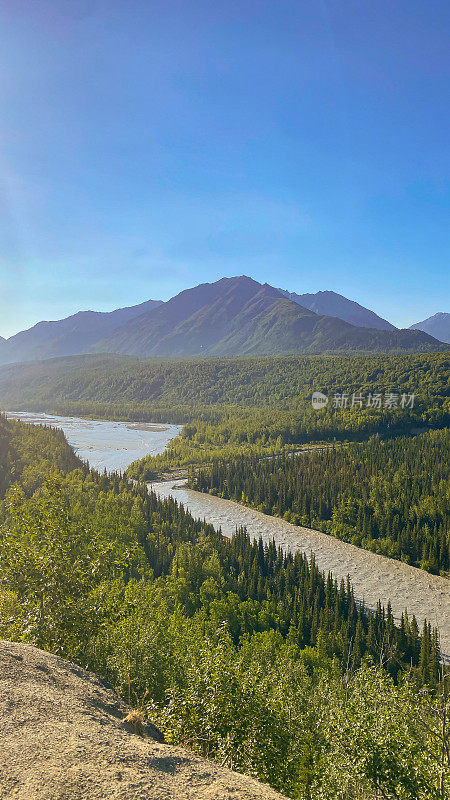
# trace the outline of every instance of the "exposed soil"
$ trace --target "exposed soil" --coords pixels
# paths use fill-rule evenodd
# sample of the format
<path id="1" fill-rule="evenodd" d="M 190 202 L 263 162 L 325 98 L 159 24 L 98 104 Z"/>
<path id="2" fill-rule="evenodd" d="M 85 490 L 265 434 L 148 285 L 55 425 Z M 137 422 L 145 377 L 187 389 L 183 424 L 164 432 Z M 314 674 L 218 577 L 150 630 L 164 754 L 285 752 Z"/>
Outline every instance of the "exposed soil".
<path id="1" fill-rule="evenodd" d="M 162 737 L 154 726 L 124 721 L 128 709 L 111 687 L 94 674 L 90 673 L 67 661 L 26 644 L 0 641 L 0 797 L 5 800 L 152 800 L 282 800 L 282 796 L 266 786 L 199 757 L 181 748 L 154 741 L 150 736 Z"/>

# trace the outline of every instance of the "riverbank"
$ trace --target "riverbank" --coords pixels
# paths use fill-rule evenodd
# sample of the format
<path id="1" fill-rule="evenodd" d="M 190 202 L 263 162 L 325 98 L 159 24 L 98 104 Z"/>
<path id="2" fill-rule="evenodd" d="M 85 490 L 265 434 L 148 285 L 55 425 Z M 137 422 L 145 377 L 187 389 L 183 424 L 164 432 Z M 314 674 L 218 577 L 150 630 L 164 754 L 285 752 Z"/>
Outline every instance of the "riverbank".
<path id="1" fill-rule="evenodd" d="M 331 572 L 338 581 L 349 576 L 354 589 L 356 599 L 375 609 L 378 599 L 386 606 L 390 600 L 394 616 L 398 620 L 406 608 L 410 617 L 414 614 L 420 626 L 426 620 L 439 628 L 442 653 L 450 660 L 450 581 L 395 560 L 367 551 L 318 531 L 294 525 L 277 517 L 269 516 L 235 502 L 185 488 L 183 480 L 147 484 L 162 498 L 172 496 L 185 506 L 193 516 L 213 525 L 229 538 L 233 535 L 237 527 L 245 527 L 251 538 L 261 538 L 267 543 L 272 540 L 286 551 L 301 551 L 310 557 L 313 552 L 318 567 L 326 573 Z"/>

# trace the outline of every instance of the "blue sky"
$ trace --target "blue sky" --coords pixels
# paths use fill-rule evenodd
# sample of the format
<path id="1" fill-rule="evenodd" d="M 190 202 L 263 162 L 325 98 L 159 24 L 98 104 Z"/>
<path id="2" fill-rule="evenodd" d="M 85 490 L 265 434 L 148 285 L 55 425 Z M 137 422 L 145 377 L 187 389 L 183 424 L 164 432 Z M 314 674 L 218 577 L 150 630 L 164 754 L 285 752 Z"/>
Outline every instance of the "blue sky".
<path id="1" fill-rule="evenodd" d="M 368 306 L 396 324 L 405 326 L 449 307 L 450 201 L 450 5 L 447 0 L 273 0 L 192 0 L 188 2 L 137 0 L 3 0 L 0 9 L 0 332 L 5 337 L 42 319 L 60 318 L 83 308 L 107 310 L 153 298 L 166 299 L 187 286 L 241 273 L 298 292 L 332 289 Z"/>

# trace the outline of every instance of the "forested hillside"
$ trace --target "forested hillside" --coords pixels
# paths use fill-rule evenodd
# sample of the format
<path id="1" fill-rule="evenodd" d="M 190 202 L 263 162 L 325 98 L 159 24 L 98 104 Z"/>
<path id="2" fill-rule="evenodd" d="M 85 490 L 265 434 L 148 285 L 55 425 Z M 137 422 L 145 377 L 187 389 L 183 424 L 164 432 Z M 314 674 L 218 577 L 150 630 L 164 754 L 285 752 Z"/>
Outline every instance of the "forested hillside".
<path id="1" fill-rule="evenodd" d="M 33 428 L 16 422 L 6 420 L 5 416 L 0 413 L 0 499 L 11 485 L 19 481 L 24 491 L 28 494 L 40 485 L 44 479 L 54 472 L 62 471 L 67 472 L 81 466 L 81 463 L 67 443 L 63 431 L 42 427 Z"/>
<path id="2" fill-rule="evenodd" d="M 83 357 L 7 367 L 0 370 L 0 402 L 7 408 L 139 421 L 186 423 L 182 435 L 172 442 L 164 455 L 148 461 L 132 470 L 132 476 L 151 477 L 159 471 L 241 454 L 271 454 L 312 442 L 363 438 L 377 432 L 385 436 L 449 424 L 450 416 L 449 362 L 447 353 L 391 357 L 370 356 L 364 357 L 334 356 L 266 358 L 227 358 L 179 360 L 144 360 L 109 357 Z M 318 412 L 311 407 L 312 391 L 324 391 L 330 399 L 326 408 Z M 381 394 L 381 409 L 367 406 L 368 395 Z M 348 396 L 347 408 L 333 408 L 334 395 Z M 402 394 L 414 396 L 413 407 L 401 408 Z M 395 407 L 385 408 L 386 394 L 397 394 Z M 364 396 L 364 402 L 352 404 L 352 394 Z"/>
<path id="3" fill-rule="evenodd" d="M 242 529 L 229 541 L 210 526 L 194 520 L 173 500 L 162 501 L 118 476 L 102 476 L 70 460 L 70 450 L 59 433 L 2 420 L 0 432 L 3 485 L 0 512 L 0 636 L 30 641 L 104 674 L 130 701 L 144 706 L 163 728 L 169 741 L 183 743 L 225 764 L 258 777 L 297 800 L 374 798 L 380 792 L 384 797 L 423 800 L 440 797 L 449 759 L 441 758 L 440 740 L 442 695 L 438 685 L 437 635 L 427 624 L 420 636 L 415 620 L 404 615 L 398 628 L 388 607 L 369 614 L 355 602 L 350 584 L 337 585 L 299 554 L 292 556 L 259 542 L 251 543 Z M 32 487 L 28 479 L 37 451 L 44 447 L 53 469 L 41 468 Z M 20 453 L 22 463 L 14 478 L 8 453 Z"/>
<path id="4" fill-rule="evenodd" d="M 327 391 L 330 396 L 337 392 L 403 391 L 416 393 L 415 412 L 442 412 L 442 401 L 449 398 L 449 352 L 443 353 L 394 356 L 357 355 L 353 356 L 309 356 L 247 357 L 172 359 L 142 359 L 117 356 L 82 356 L 56 359 L 35 363 L 9 365 L 0 368 L 0 399 L 3 407 L 41 411 L 54 411 L 72 408 L 95 414 L 103 410 L 114 411 L 114 404 L 126 403 L 125 413 L 130 415 L 151 414 L 186 406 L 219 404 L 247 406 L 267 406 L 284 409 L 309 401 L 313 390 Z"/>

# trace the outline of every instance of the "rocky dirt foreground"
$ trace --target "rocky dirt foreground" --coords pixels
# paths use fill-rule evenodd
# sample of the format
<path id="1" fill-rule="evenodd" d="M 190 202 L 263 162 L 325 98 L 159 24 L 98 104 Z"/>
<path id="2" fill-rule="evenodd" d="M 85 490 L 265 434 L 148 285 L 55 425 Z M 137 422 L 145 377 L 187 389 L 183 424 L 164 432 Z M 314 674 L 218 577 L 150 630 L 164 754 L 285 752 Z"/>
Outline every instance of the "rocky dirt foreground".
<path id="1" fill-rule="evenodd" d="M 282 796 L 264 785 L 201 758 L 186 750 L 155 741 L 151 736 L 158 736 L 158 730 L 149 726 L 141 736 L 123 720 L 129 710 L 111 687 L 96 675 L 58 657 L 25 644 L 0 641 L 0 797 L 33 800 L 89 800 L 120 798 L 126 800 L 281 800 Z"/>

